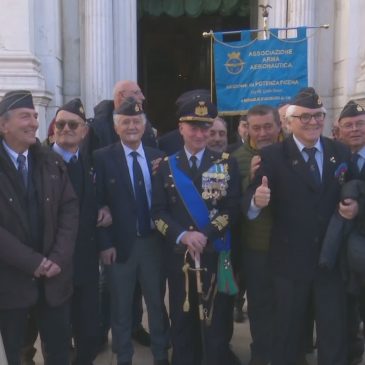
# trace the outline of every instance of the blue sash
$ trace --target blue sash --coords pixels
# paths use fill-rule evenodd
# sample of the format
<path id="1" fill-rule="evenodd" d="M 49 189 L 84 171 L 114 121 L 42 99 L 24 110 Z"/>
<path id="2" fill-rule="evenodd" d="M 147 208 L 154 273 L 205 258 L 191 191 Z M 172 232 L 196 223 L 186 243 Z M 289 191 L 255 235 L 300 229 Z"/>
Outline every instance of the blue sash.
<path id="1" fill-rule="evenodd" d="M 199 230 L 202 230 L 210 224 L 209 211 L 202 197 L 196 188 L 191 178 L 184 173 L 177 165 L 176 153 L 169 157 L 169 164 L 176 188 L 188 212 L 195 223 Z M 220 252 L 223 251 L 229 251 L 231 239 L 229 230 L 226 230 L 224 237 L 217 238 L 213 242 L 216 251 Z"/>

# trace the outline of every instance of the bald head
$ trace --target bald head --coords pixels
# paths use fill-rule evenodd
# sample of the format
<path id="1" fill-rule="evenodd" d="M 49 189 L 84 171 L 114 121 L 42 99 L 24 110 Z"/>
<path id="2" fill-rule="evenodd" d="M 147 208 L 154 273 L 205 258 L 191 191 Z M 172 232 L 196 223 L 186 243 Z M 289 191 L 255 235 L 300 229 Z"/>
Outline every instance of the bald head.
<path id="1" fill-rule="evenodd" d="M 145 99 L 145 98 L 139 86 L 136 82 L 129 80 L 121 80 L 116 83 L 113 90 L 114 105 L 115 109 L 118 109 L 125 100 L 129 97 L 133 97 L 137 102 L 142 103 Z"/>

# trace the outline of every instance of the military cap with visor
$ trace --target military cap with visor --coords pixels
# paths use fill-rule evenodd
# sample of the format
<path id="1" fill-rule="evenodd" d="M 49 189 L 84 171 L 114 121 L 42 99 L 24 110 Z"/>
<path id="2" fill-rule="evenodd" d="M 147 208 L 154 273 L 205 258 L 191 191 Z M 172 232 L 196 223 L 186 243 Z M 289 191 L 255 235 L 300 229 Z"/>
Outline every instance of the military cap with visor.
<path id="1" fill-rule="evenodd" d="M 215 105 L 206 97 L 197 97 L 189 100 L 182 104 L 178 111 L 178 118 L 179 122 L 184 122 L 199 126 L 199 127 L 208 128 L 212 126 L 214 119 L 217 115 L 217 109 Z"/>

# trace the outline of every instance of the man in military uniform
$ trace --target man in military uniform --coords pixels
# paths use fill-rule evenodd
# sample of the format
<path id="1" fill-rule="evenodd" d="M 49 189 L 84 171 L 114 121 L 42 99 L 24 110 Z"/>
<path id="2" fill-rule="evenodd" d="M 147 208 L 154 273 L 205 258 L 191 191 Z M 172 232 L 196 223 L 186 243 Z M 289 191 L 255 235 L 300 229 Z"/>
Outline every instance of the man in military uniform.
<path id="1" fill-rule="evenodd" d="M 152 208 L 152 216 L 157 228 L 167 241 L 166 250 L 170 305 L 171 331 L 173 352 L 172 365 L 199 365 L 204 358 L 205 364 L 214 365 L 230 364 L 228 329 L 230 312 L 230 303 L 227 293 L 234 294 L 238 291 L 232 278 L 229 254 L 230 249 L 228 228 L 238 214 L 239 182 L 236 162 L 226 153 L 217 153 L 206 148 L 210 125 L 217 114 L 216 107 L 206 98 L 197 95 L 187 100 L 180 109 L 179 130 L 184 140 L 184 148 L 163 161 L 159 167 L 153 181 Z M 190 270 L 200 266 L 207 270 L 199 273 Z M 197 288 L 200 292 L 199 275 L 203 284 L 202 293 L 198 294 Z M 198 315 L 198 303 L 200 310 Z"/>

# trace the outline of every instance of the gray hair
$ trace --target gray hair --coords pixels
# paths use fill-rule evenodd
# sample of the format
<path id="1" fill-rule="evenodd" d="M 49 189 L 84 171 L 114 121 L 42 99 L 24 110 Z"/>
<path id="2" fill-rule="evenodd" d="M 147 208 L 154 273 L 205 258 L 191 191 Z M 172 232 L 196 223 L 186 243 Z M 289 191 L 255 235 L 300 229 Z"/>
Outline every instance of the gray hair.
<path id="1" fill-rule="evenodd" d="M 6 121 L 10 119 L 11 117 L 11 115 L 12 111 L 10 110 L 8 111 L 7 111 L 3 114 L 0 116 L 0 119 Z"/>
<path id="2" fill-rule="evenodd" d="M 212 124 L 216 121 L 220 121 L 224 126 L 227 130 L 227 123 L 222 117 L 218 116 L 216 117 L 215 117 Z"/>

